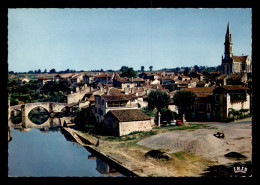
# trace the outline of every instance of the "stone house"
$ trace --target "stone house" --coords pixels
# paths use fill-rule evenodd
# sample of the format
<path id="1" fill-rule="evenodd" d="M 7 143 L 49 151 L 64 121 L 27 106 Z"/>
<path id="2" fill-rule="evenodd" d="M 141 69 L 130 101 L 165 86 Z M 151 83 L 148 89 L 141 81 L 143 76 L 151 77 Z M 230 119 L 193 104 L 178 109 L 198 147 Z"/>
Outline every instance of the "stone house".
<path id="1" fill-rule="evenodd" d="M 104 115 L 110 110 L 132 109 L 138 109 L 138 106 L 136 102 L 136 96 L 132 94 L 129 94 L 127 95 L 121 92 L 121 90 L 114 88 L 109 88 L 106 93 L 103 91 L 99 92 L 94 95 L 95 99 L 95 113 L 96 121 L 98 124 L 102 123 L 104 119 Z"/>
<path id="2" fill-rule="evenodd" d="M 38 78 L 38 82 L 42 85 L 46 84 L 48 81 L 51 81 L 51 79 L 47 77 L 42 76 Z"/>
<path id="3" fill-rule="evenodd" d="M 123 110 L 111 110 L 106 114 L 104 118 L 103 129 L 106 133 L 117 136 L 121 136 L 129 134 L 136 131 L 148 131 L 152 130 L 152 126 L 154 125 L 153 119 L 148 116 L 141 111 L 137 109 L 127 109 Z"/>
<path id="4" fill-rule="evenodd" d="M 132 88 L 136 85 L 133 81 L 133 78 L 121 77 L 116 77 L 118 78 L 114 78 L 113 81 L 113 87 L 119 87 L 124 90 L 127 88 L 130 89 L 128 88 Z"/>
<path id="5" fill-rule="evenodd" d="M 251 97 L 251 90 L 248 88 L 241 85 L 227 85 L 223 86 L 220 86 L 215 89 L 213 93 L 214 99 L 214 109 L 213 113 L 215 118 L 221 120 L 225 120 L 229 117 L 229 113 L 232 109 L 235 110 L 239 111 L 240 110 L 244 110 L 245 113 L 250 113 L 251 111 L 251 107 L 250 103 Z"/>
<path id="6" fill-rule="evenodd" d="M 93 75 L 89 74 L 85 74 L 83 77 L 84 84 L 85 83 L 89 85 L 94 83 L 95 81 L 95 77 Z"/>
<path id="7" fill-rule="evenodd" d="M 18 78 L 17 81 L 18 84 L 22 84 L 24 82 L 28 83 L 30 80 L 29 78 L 25 77 L 23 78 Z"/>
<path id="8" fill-rule="evenodd" d="M 80 88 L 76 88 L 76 92 L 71 91 L 71 93 L 66 95 L 67 97 L 67 104 L 73 103 L 74 102 L 78 102 L 82 100 L 82 99 L 85 95 L 87 93 L 91 91 L 91 88 L 89 87 L 85 84 L 80 90 Z"/>
<path id="9" fill-rule="evenodd" d="M 112 84 L 113 82 L 114 73 L 102 73 L 98 75 L 95 77 L 95 82 L 96 84 L 101 83 L 102 85 L 107 84 Z"/>
<path id="10" fill-rule="evenodd" d="M 133 83 L 136 84 L 134 85 L 139 87 L 144 85 L 145 84 L 145 80 L 142 78 L 133 78 Z"/>
<path id="11" fill-rule="evenodd" d="M 194 92 L 197 96 L 197 100 L 194 104 L 191 109 L 190 115 L 187 115 L 187 119 L 189 117 L 190 119 L 195 120 L 212 120 L 213 118 L 213 109 L 214 103 L 213 94 L 213 90 L 216 88 L 214 87 L 198 87 L 194 88 L 187 88 L 182 90 L 190 91 Z"/>

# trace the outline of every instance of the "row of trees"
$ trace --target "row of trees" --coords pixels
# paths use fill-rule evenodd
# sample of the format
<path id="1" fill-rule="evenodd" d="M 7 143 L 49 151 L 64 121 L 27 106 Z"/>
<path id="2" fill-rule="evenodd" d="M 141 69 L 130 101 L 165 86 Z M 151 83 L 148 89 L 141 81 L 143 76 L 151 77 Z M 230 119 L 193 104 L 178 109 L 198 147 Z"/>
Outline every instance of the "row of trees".
<path id="1" fill-rule="evenodd" d="M 40 84 L 36 81 L 32 80 L 30 82 L 22 84 L 17 84 L 16 80 L 9 80 L 8 83 L 8 87 L 10 98 L 10 104 L 11 106 L 16 105 L 20 103 L 26 103 L 39 102 L 37 101 L 44 102 L 61 102 L 65 103 L 67 100 L 65 95 L 71 91 L 70 85 L 69 83 L 65 81 L 49 83 L 44 84 L 44 86 L 38 85 Z"/>
<path id="2" fill-rule="evenodd" d="M 158 112 L 160 112 L 162 117 L 162 121 L 166 121 L 168 122 L 176 118 L 176 113 L 175 113 L 168 109 L 168 106 L 170 102 L 170 96 L 166 93 L 159 90 L 152 90 L 148 95 L 147 99 L 148 103 L 148 107 L 142 109 L 143 112 L 151 116 L 156 113 L 155 108 L 156 108 Z M 189 111 L 192 105 L 196 102 L 197 98 L 196 94 L 194 92 L 190 91 L 181 90 L 176 93 L 175 94 L 173 98 L 174 104 L 178 107 L 179 113 L 179 114 L 184 122 L 185 119 L 185 113 Z"/>

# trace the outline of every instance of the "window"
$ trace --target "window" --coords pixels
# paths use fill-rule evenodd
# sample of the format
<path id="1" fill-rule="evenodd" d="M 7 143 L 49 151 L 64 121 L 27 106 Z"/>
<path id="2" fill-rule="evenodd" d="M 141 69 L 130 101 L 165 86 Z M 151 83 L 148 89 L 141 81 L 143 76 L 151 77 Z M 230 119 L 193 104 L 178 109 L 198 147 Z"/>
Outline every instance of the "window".
<path id="1" fill-rule="evenodd" d="M 211 104 L 207 104 L 207 111 L 210 112 L 211 110 Z"/>
<path id="2" fill-rule="evenodd" d="M 200 105 L 200 110 L 204 110 L 204 104 L 202 102 Z"/>
<path id="3" fill-rule="evenodd" d="M 215 94 L 215 101 L 219 102 L 219 94 Z"/>

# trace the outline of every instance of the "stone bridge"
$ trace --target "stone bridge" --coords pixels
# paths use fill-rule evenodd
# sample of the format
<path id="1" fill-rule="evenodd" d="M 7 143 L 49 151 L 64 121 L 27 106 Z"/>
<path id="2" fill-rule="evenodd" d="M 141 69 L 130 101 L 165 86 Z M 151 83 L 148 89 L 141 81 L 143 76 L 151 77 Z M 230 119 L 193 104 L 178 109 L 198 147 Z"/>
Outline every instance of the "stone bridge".
<path id="1" fill-rule="evenodd" d="M 17 124 L 12 123 L 12 122 L 10 119 L 8 123 L 12 128 L 22 129 L 27 128 L 39 128 L 37 129 L 44 128 L 55 127 L 59 126 L 63 126 L 65 121 L 67 123 L 71 121 L 72 117 L 54 118 L 48 118 L 44 123 L 38 124 L 33 123 L 28 117 L 23 117 L 21 122 Z"/>
<path id="2" fill-rule="evenodd" d="M 9 108 L 9 118 L 10 116 L 12 111 L 17 110 L 15 111 L 20 111 L 22 112 L 22 116 L 28 117 L 28 116 L 32 109 L 39 107 L 40 107 L 44 108 L 47 112 L 52 113 L 61 112 L 63 108 L 67 105 L 66 103 L 62 103 L 48 102 L 37 102 L 35 103 L 31 103 L 19 105 L 11 106 Z"/>

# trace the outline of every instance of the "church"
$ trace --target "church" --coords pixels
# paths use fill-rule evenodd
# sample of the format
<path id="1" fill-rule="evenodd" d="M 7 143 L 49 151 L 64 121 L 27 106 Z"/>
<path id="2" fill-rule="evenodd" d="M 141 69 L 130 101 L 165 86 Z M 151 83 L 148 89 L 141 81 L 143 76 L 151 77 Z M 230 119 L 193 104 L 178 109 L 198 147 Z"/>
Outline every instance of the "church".
<path id="1" fill-rule="evenodd" d="M 222 74 L 228 74 L 226 75 L 241 73 L 251 73 L 252 71 L 252 65 L 249 56 L 233 56 L 232 47 L 233 43 L 232 42 L 232 38 L 230 30 L 229 24 L 228 22 L 227 31 L 225 37 L 225 44 L 224 42 L 225 48 L 225 57 L 222 56 L 222 66 L 221 64 L 222 70 Z"/>

